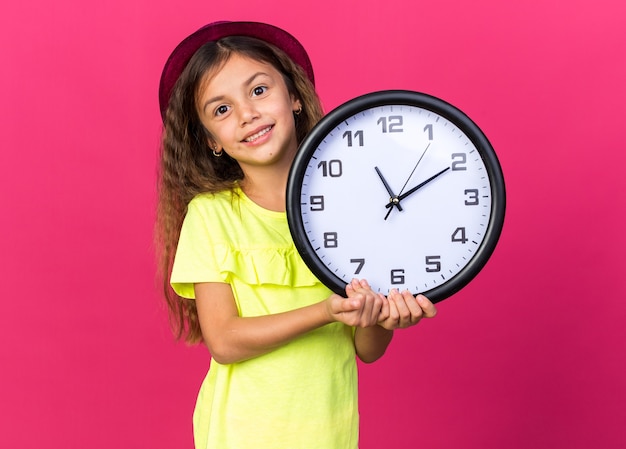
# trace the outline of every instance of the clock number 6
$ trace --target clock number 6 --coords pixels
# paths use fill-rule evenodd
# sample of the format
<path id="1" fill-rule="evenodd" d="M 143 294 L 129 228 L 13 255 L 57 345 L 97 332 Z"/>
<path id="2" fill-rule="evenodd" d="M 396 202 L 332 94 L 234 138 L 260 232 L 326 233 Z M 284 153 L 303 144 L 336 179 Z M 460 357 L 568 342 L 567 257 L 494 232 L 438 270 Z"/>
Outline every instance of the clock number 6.
<path id="1" fill-rule="evenodd" d="M 405 282 L 404 269 L 394 269 L 392 270 L 391 271 L 391 284 L 393 285 L 404 284 Z"/>

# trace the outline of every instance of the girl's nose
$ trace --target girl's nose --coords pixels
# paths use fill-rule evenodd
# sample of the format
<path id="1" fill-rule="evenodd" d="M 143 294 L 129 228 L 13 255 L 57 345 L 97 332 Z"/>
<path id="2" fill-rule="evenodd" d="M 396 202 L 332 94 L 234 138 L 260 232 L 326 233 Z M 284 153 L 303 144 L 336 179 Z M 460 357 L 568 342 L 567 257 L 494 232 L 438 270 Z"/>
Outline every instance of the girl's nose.
<path id="1" fill-rule="evenodd" d="M 259 113 L 256 108 L 252 101 L 243 102 L 239 107 L 240 122 L 241 126 L 243 126 L 251 122 L 259 117 Z"/>

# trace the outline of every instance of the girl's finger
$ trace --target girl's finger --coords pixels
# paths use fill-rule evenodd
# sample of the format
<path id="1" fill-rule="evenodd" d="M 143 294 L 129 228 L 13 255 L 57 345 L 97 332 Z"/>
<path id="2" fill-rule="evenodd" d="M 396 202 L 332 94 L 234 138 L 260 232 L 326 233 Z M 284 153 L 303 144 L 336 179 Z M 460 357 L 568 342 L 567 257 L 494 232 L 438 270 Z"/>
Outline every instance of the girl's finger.
<path id="1" fill-rule="evenodd" d="M 435 306 L 425 295 L 419 295 L 415 298 L 423 312 L 423 315 L 428 318 L 432 318 L 437 314 L 437 310 Z"/>
<path id="2" fill-rule="evenodd" d="M 408 291 L 402 292 L 402 295 L 405 303 L 409 311 L 410 315 L 410 323 L 415 324 L 425 315 L 416 297 L 415 297 Z"/>
<path id="3" fill-rule="evenodd" d="M 380 296 L 382 300 L 382 304 L 381 309 L 379 313 L 378 321 L 379 323 L 386 320 L 389 316 L 390 309 L 389 307 L 389 303 L 388 299 L 384 297 L 385 296 L 381 294 Z"/>

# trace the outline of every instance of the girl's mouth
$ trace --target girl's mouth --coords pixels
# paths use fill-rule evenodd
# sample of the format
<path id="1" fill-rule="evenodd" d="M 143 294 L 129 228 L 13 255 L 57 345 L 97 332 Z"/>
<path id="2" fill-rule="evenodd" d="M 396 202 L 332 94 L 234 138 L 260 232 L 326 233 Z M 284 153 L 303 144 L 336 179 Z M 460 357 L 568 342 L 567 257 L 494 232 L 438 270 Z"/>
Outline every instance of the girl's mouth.
<path id="1" fill-rule="evenodd" d="M 243 141 L 248 143 L 253 142 L 270 131 L 273 127 L 274 126 L 268 126 L 268 127 L 244 139 L 245 140 Z"/>

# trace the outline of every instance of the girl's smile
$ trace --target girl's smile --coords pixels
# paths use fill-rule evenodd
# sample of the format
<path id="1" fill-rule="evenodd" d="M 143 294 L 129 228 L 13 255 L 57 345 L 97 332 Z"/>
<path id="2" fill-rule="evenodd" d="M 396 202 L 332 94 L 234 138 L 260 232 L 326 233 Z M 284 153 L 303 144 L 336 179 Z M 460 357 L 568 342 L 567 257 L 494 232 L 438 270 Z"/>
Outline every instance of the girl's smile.
<path id="1" fill-rule="evenodd" d="M 260 131 L 253 134 L 248 137 L 247 137 L 243 140 L 248 143 L 258 143 L 257 140 L 264 136 L 265 136 L 273 129 L 273 125 L 264 128 Z"/>

